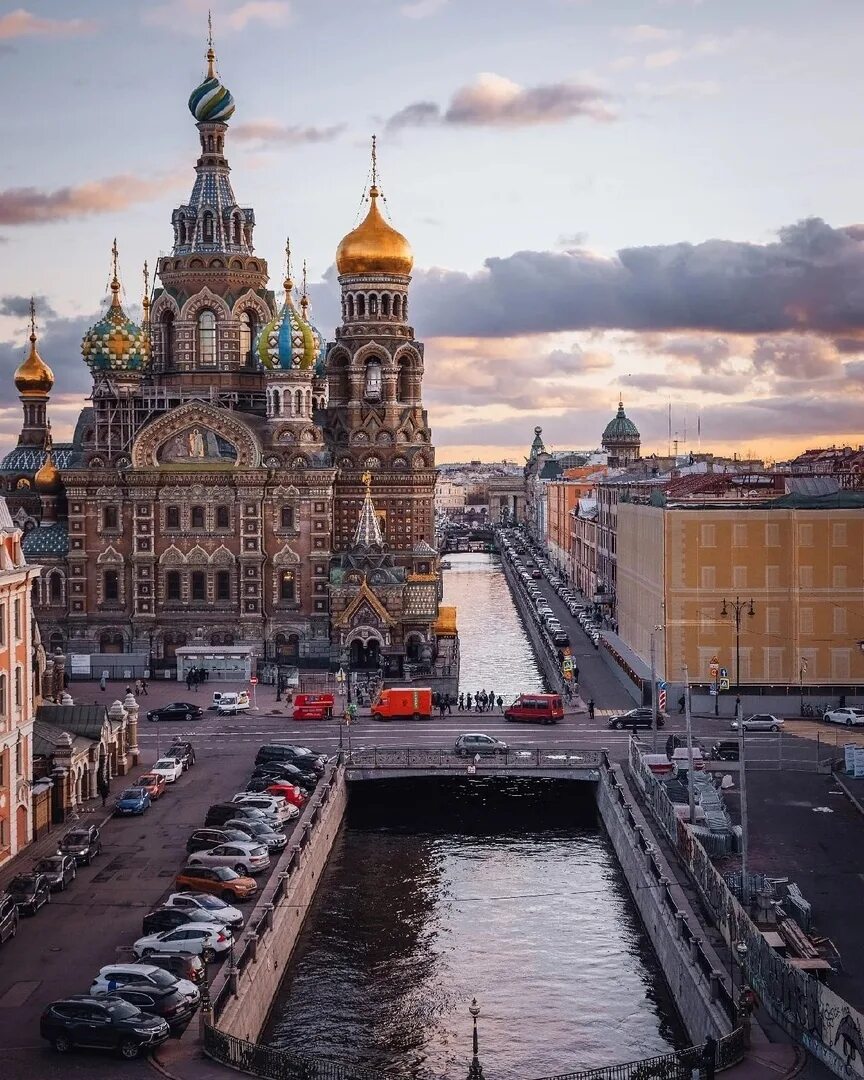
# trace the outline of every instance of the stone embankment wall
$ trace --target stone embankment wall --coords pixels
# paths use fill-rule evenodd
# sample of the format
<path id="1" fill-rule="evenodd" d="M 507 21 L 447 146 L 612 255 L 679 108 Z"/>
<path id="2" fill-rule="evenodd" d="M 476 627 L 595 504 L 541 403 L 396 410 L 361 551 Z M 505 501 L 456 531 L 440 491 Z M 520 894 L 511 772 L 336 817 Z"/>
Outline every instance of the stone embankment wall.
<path id="1" fill-rule="evenodd" d="M 561 692 L 563 681 L 557 663 L 557 657 L 550 656 L 550 648 L 535 621 L 531 603 L 524 591 L 520 586 L 520 582 L 507 558 L 501 556 L 501 565 L 524 628 L 530 640 L 537 663 L 547 688 Z"/>
<path id="2" fill-rule="evenodd" d="M 234 968 L 226 964 L 211 988 L 215 1023 L 221 1032 L 252 1042 L 259 1038 L 287 967 L 310 905 L 344 817 L 348 796 L 348 786 L 342 766 L 330 766 L 297 823 L 288 844 L 247 920 L 246 929 L 235 947 Z"/>
<path id="3" fill-rule="evenodd" d="M 722 965 L 711 945 L 702 938 L 698 919 L 682 889 L 678 886 L 662 853 L 654 842 L 650 828 L 640 811 L 620 767 L 609 763 L 608 759 L 601 769 L 601 779 L 597 787 L 597 805 L 636 904 L 690 1038 L 694 1044 L 700 1044 L 709 1034 L 719 1038 L 733 1029 L 730 994 L 721 977 Z"/>

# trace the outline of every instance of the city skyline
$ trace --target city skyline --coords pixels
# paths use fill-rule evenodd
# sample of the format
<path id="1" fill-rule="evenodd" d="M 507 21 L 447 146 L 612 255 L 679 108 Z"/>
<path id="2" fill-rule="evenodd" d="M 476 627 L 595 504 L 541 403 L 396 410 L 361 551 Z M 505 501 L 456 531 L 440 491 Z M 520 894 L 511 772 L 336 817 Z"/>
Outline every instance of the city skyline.
<path id="1" fill-rule="evenodd" d="M 212 8 L 220 74 L 238 102 L 226 144 L 238 198 L 256 209 L 259 252 L 269 260 L 271 284 L 278 294 L 285 233 L 309 267 L 314 319 L 329 339 L 339 314 L 334 247 L 355 221 L 368 168 L 368 134 L 379 132 L 383 184 L 393 222 L 415 247 L 411 321 L 427 343 L 425 383 L 439 461 L 523 457 L 536 423 L 550 448 L 595 445 L 621 394 L 649 452 L 666 450 L 669 401 L 679 446 L 714 450 L 780 458 L 811 445 L 860 441 L 862 298 L 861 153 L 838 104 L 861 88 L 854 43 L 864 16 L 852 3 L 784 5 L 783 13 L 739 3 L 543 1 L 526 12 L 478 2 L 376 0 L 360 9 L 338 1 L 317 10 L 301 0 L 183 0 L 138 12 L 85 0 L 76 4 L 33 3 L 0 17 L 0 68 L 7 86 L 27 85 L 27 95 L 3 118 L 7 144 L 17 148 L 0 173 L 0 376 L 8 381 L 25 352 L 29 296 L 37 295 L 41 352 L 58 376 L 50 410 L 58 440 L 67 438 L 90 382 L 79 339 L 105 303 L 112 238 L 118 236 L 127 308 L 137 314 L 143 263 L 170 247 L 170 209 L 191 184 L 197 139 L 185 102 L 203 73 L 208 5 Z M 0 442 L 9 449 L 19 428 L 20 406 L 12 400 L 0 413 Z"/>

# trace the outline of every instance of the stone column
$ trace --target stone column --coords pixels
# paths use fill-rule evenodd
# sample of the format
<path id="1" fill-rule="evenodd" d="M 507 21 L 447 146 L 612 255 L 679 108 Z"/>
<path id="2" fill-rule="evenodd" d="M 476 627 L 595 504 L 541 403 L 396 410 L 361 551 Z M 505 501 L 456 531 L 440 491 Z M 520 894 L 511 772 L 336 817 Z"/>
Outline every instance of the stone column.
<path id="1" fill-rule="evenodd" d="M 139 704 L 131 693 L 124 698 L 123 705 L 127 715 L 127 738 L 126 742 L 132 765 L 137 767 L 139 760 L 138 732 Z"/>
<path id="2" fill-rule="evenodd" d="M 118 722 L 121 724 L 121 733 L 125 726 L 127 718 L 127 714 L 122 702 L 116 699 L 110 707 L 108 711 L 108 717 L 112 725 L 112 735 L 114 724 Z M 127 761 L 122 734 L 117 740 L 118 749 L 117 760 L 117 770 L 118 774 L 125 774 L 127 765 Z"/>

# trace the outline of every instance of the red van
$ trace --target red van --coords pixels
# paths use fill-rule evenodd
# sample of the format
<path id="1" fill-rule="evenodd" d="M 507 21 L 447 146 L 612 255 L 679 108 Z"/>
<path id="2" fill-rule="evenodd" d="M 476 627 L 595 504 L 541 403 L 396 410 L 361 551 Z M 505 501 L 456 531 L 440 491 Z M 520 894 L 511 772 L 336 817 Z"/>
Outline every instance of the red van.
<path id="1" fill-rule="evenodd" d="M 561 697 L 557 694 L 522 694 L 505 710 L 504 715 L 507 721 L 533 722 L 547 724 L 553 724 L 564 718 L 564 711 Z"/>
<path id="2" fill-rule="evenodd" d="M 329 693 L 321 694 L 304 694 L 295 695 L 293 710 L 293 720 L 321 720 L 333 718 L 334 702 L 334 695 Z"/>
<path id="3" fill-rule="evenodd" d="M 371 708 L 372 719 L 378 721 L 398 719 L 431 720 L 432 712 L 432 688 L 387 688 L 380 691 Z"/>

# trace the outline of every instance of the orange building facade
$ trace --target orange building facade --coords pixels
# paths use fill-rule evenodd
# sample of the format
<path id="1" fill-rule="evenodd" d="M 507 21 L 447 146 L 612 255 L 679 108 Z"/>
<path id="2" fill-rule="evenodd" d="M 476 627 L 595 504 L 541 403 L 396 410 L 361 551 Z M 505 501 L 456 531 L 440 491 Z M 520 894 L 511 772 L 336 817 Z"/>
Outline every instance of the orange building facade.
<path id="1" fill-rule="evenodd" d="M 549 482 L 546 489 L 547 499 L 547 532 L 546 539 L 547 549 L 554 566 L 569 580 L 573 581 L 572 531 L 573 513 L 578 505 L 578 500 L 593 491 L 593 482 L 587 482 L 587 477 L 596 477 L 599 471 L 597 466 L 586 466 L 566 470 L 560 480 Z"/>
<path id="2" fill-rule="evenodd" d="M 34 715 L 33 622 L 31 603 L 33 585 L 41 573 L 41 567 L 27 565 L 21 549 L 22 532 L 14 524 L 4 501 L 0 499 L 0 866 L 32 841 L 32 818 L 30 788 Z"/>

